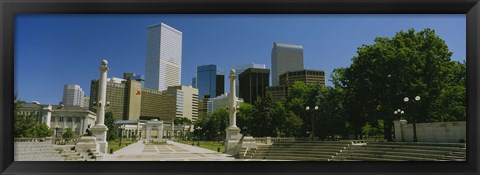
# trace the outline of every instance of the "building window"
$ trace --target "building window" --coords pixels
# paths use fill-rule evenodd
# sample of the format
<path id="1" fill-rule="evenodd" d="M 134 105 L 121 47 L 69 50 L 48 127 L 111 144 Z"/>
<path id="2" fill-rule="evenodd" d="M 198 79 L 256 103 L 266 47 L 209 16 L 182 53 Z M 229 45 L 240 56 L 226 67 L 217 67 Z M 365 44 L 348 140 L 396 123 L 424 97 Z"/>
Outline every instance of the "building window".
<path id="1" fill-rule="evenodd" d="M 81 118 L 80 120 L 80 117 L 76 117 L 76 121 L 75 119 L 76 122 L 80 122 Z"/>
<path id="2" fill-rule="evenodd" d="M 59 120 L 59 122 L 63 122 L 64 121 L 64 117 L 60 117 Z"/>
<path id="3" fill-rule="evenodd" d="M 67 120 L 67 122 L 72 122 L 72 117 L 68 117 Z"/>
<path id="4" fill-rule="evenodd" d="M 55 121 L 55 117 L 51 117 L 51 118 L 50 122 L 54 122 Z"/>

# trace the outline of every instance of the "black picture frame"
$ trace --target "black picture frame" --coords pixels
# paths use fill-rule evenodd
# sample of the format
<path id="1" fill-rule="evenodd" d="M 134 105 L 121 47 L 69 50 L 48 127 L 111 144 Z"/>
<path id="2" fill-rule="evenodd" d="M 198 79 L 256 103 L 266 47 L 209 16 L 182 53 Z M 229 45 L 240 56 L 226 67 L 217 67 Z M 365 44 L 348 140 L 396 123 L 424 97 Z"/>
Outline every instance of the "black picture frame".
<path id="1" fill-rule="evenodd" d="M 1 17 L 0 78 L 2 85 L 0 89 L 0 151 L 0 174 L 194 174 L 198 175 L 203 174 L 420 174 L 479 174 L 479 143 L 480 137 L 478 116 L 480 116 L 479 103 L 480 37 L 480 5 L 479 0 L 246 0 L 242 1 L 232 0 L 85 0 L 0 0 L 0 9 Z M 152 14 L 156 13 L 201 14 L 466 14 L 467 70 L 467 161 L 463 162 L 272 162 L 268 161 L 258 162 L 239 161 L 235 162 L 27 162 L 14 162 L 13 139 L 13 111 L 14 81 L 14 18 L 16 14 L 68 14 Z"/>

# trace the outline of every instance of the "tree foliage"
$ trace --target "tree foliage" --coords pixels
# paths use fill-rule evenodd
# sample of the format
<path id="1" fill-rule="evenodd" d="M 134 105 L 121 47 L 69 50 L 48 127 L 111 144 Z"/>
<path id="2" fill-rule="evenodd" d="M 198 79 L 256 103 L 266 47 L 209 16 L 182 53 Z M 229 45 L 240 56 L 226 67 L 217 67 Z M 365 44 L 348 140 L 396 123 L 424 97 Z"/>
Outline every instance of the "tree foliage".
<path id="1" fill-rule="evenodd" d="M 361 46 L 357 51 L 358 55 L 352 58 L 352 64 L 348 67 L 337 71 L 339 76 L 334 78 L 334 83 L 345 89 L 346 93 L 345 103 L 348 120 L 352 124 L 355 134 L 361 135 L 363 126 L 367 123 L 371 124 L 378 120 L 385 120 L 385 138 L 391 137 L 391 128 L 393 116 L 393 111 L 399 108 L 405 110 L 410 121 L 414 119 L 418 122 L 452 121 L 465 119 L 465 81 L 466 73 L 462 72 L 464 65 L 451 60 L 452 52 L 449 51 L 445 41 L 436 35 L 434 30 L 428 29 L 418 32 L 411 29 L 407 31 L 400 31 L 393 38 L 381 37 L 376 38 L 374 44 Z M 413 99 L 417 95 L 422 98 L 413 108 L 403 101 L 404 96 Z"/>
<path id="2" fill-rule="evenodd" d="M 108 129 L 107 134 L 107 141 L 110 141 L 115 140 L 119 138 L 118 133 L 118 129 L 114 122 L 113 114 L 112 111 L 107 111 L 105 115 L 105 125 L 106 125 Z"/>
<path id="3" fill-rule="evenodd" d="M 36 116 L 32 114 L 28 115 L 25 115 L 19 114 L 19 109 L 26 103 L 22 100 L 18 98 L 16 93 L 14 96 L 14 137 L 38 138 L 40 138 L 52 136 L 53 132 L 45 123 L 41 123 L 37 120 Z"/>

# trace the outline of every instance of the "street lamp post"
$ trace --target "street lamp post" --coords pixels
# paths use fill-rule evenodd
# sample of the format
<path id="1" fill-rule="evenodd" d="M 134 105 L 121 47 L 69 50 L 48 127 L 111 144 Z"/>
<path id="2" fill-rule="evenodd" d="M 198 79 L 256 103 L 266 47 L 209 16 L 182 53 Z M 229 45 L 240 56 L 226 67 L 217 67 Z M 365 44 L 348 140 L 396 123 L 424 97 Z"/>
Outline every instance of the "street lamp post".
<path id="1" fill-rule="evenodd" d="M 416 122 L 415 109 L 414 110 L 415 106 L 416 105 L 412 105 L 412 112 L 411 112 L 413 123 L 413 133 L 414 131 L 413 141 L 416 142 L 418 141 L 417 138 L 416 126 Z M 414 103 L 419 102 L 420 100 L 420 96 L 416 96 L 414 101 L 413 99 L 412 102 Z M 404 98 L 404 102 L 408 103 L 410 98 L 406 97 Z"/>
<path id="2" fill-rule="evenodd" d="M 315 131 L 314 124 L 315 114 L 314 112 L 311 116 L 311 131 L 310 136 L 313 141 L 315 141 L 315 137 L 314 132 Z M 306 108 L 306 111 L 309 111 L 310 109 L 310 108 L 308 105 Z M 316 111 L 318 110 L 318 106 L 315 106 L 314 109 Z"/>

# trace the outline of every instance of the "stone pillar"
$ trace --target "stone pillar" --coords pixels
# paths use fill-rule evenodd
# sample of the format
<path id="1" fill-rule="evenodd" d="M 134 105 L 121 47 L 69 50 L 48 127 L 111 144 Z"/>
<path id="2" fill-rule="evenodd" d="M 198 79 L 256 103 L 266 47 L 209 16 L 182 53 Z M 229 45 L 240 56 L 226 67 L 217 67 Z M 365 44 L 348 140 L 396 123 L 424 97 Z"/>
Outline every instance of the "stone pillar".
<path id="1" fill-rule="evenodd" d="M 45 125 L 46 124 L 50 129 L 51 127 L 51 121 L 52 105 L 50 104 L 46 107 L 42 109 L 46 112 L 43 117 Z"/>
<path id="2" fill-rule="evenodd" d="M 226 128 L 226 135 L 225 150 L 227 151 L 232 148 L 236 146 L 239 142 L 242 136 L 242 134 L 240 134 L 240 130 L 241 129 L 236 126 L 236 113 L 237 111 L 236 106 L 235 77 L 235 70 L 231 68 L 229 79 L 230 77 L 230 91 L 228 99 L 229 101 L 229 108 L 228 106 L 229 114 L 229 127 Z"/>
<path id="3" fill-rule="evenodd" d="M 136 136 L 135 136 L 137 140 L 140 140 L 142 138 L 139 138 L 140 129 L 139 125 L 140 127 L 140 120 L 137 120 L 137 127 L 136 132 Z"/>
<path id="4" fill-rule="evenodd" d="M 395 141 L 398 142 L 402 142 L 406 139 L 404 139 L 403 129 L 403 125 L 407 124 L 407 121 L 404 119 L 399 119 L 401 120 L 397 120 L 393 121 L 394 125 L 395 135 Z"/>
<path id="5" fill-rule="evenodd" d="M 149 141 L 151 140 L 151 133 L 152 127 L 147 121 L 146 128 L 146 140 Z"/>
<path id="6" fill-rule="evenodd" d="M 100 152 L 107 153 L 108 144 L 106 140 L 108 128 L 104 125 L 105 111 L 106 100 L 107 78 L 107 72 L 109 69 L 107 60 L 102 60 L 102 62 L 100 68 L 100 73 L 99 86 L 97 94 L 98 94 L 97 105 L 97 116 L 96 125 L 91 128 L 91 130 L 93 134 L 96 138 L 97 139 L 97 143 L 99 143 L 99 150 Z"/>
<path id="7" fill-rule="evenodd" d="M 157 125 L 158 137 L 157 137 L 159 141 L 163 141 L 163 121 L 160 121 L 159 125 L 158 123 Z"/>

